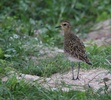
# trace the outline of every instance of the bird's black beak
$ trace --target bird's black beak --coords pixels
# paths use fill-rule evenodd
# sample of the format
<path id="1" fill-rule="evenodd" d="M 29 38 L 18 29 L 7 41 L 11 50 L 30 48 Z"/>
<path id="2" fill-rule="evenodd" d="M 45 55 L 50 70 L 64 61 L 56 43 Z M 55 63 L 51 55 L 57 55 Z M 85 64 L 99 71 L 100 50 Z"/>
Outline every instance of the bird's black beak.
<path id="1" fill-rule="evenodd" d="M 58 27 L 54 27 L 57 28 L 61 28 L 61 26 L 56 26 Z"/>

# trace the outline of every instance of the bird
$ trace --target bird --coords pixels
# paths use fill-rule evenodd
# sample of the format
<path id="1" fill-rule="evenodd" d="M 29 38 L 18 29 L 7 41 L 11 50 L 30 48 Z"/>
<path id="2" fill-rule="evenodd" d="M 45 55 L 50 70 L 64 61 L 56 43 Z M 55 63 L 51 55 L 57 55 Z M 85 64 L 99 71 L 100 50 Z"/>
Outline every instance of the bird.
<path id="1" fill-rule="evenodd" d="M 88 57 L 86 53 L 85 47 L 84 44 L 79 37 L 74 34 L 71 29 L 71 25 L 70 22 L 66 21 L 62 21 L 60 24 L 60 26 L 55 27 L 58 28 L 59 28 L 63 31 L 64 35 L 63 34 L 64 38 L 64 52 L 67 58 L 71 61 L 72 75 L 72 80 L 79 80 L 80 63 L 83 62 L 88 63 L 86 64 L 92 65 L 91 61 Z M 78 69 L 77 76 L 75 79 L 74 74 L 74 62 L 78 62 Z"/>

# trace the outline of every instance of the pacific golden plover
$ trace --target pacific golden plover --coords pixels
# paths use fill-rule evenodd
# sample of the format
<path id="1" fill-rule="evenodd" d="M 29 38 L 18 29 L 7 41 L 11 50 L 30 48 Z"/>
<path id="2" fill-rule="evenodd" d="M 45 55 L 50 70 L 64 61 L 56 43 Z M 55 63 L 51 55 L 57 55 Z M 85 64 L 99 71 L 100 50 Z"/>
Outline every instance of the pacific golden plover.
<path id="1" fill-rule="evenodd" d="M 91 61 L 90 60 L 87 56 L 85 49 L 85 47 L 83 43 L 71 30 L 71 26 L 69 22 L 67 21 L 65 21 L 60 24 L 62 25 L 55 27 L 57 28 L 61 28 L 64 34 L 64 52 L 67 57 L 72 63 L 72 79 L 75 80 L 79 79 L 80 64 L 80 62 L 85 62 L 90 65 L 92 65 Z M 72 62 L 78 62 L 78 69 L 77 76 L 78 77 L 74 78 L 74 63 Z"/>

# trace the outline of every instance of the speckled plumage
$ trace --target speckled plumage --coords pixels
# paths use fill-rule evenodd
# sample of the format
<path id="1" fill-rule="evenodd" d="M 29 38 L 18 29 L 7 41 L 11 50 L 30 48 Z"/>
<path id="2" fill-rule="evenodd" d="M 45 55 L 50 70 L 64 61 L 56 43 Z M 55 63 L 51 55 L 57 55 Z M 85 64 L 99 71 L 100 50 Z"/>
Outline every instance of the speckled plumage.
<path id="1" fill-rule="evenodd" d="M 87 57 L 86 51 L 85 51 L 85 47 L 82 41 L 71 31 L 71 26 L 69 22 L 63 22 L 61 23 L 61 27 L 64 33 L 64 51 L 65 53 L 68 58 L 72 58 L 72 61 L 75 61 L 75 59 L 78 59 L 76 60 L 78 62 L 80 61 L 80 62 L 83 61 L 83 62 L 86 62 L 87 64 L 91 64 L 91 62 L 90 61 L 89 58 Z M 74 60 L 73 60 L 74 57 Z M 64 25 L 66 25 L 64 26 Z"/>
<path id="2" fill-rule="evenodd" d="M 88 57 L 86 53 L 85 47 L 83 43 L 71 30 L 71 26 L 69 22 L 65 21 L 63 22 L 62 22 L 60 26 L 57 27 L 60 28 L 61 28 L 64 34 L 64 52 L 69 60 L 73 62 L 86 62 L 87 64 L 92 65 L 92 63 L 91 63 L 89 58 Z M 78 74 L 76 79 L 80 79 L 78 77 L 79 75 L 80 63 L 79 63 L 78 70 Z M 72 66 L 73 80 L 74 78 L 73 68 Z"/>
<path id="3" fill-rule="evenodd" d="M 88 58 L 86 53 L 84 44 L 83 43 L 74 33 L 70 32 L 68 33 L 64 33 L 64 51 L 67 57 L 71 57 L 73 60 L 73 58 L 78 60 L 78 62 L 81 61 L 85 62 L 89 64 L 90 64 L 90 62 L 89 58 Z"/>

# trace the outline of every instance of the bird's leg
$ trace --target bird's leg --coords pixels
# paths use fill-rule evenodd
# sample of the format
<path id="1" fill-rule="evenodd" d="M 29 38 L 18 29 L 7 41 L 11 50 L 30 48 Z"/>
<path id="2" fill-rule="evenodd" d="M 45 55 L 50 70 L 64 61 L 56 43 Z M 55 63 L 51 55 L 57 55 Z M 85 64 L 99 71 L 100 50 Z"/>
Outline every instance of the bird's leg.
<path id="1" fill-rule="evenodd" d="M 79 80 L 79 76 L 80 66 L 80 61 L 78 64 L 78 71 L 76 80 Z"/>
<path id="2" fill-rule="evenodd" d="M 71 62 L 72 74 L 72 80 L 76 80 L 74 78 L 74 64 L 75 63 Z"/>

